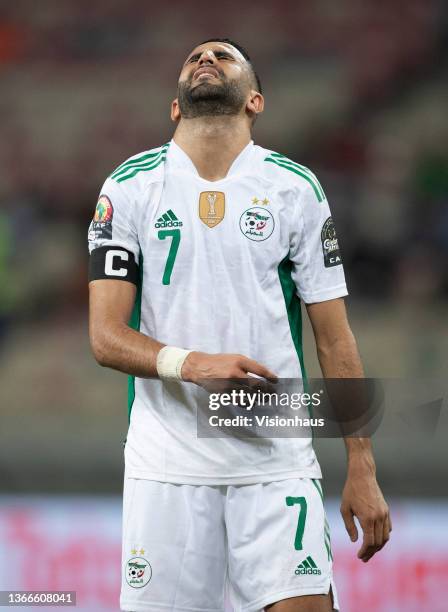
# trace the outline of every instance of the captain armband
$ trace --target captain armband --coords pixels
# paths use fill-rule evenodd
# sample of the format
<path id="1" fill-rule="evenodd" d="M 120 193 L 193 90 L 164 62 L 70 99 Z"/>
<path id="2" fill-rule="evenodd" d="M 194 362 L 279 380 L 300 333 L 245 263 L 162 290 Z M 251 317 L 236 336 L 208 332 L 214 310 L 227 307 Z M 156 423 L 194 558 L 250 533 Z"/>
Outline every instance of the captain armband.
<path id="1" fill-rule="evenodd" d="M 135 261 L 133 253 L 122 247 L 116 246 L 103 246 L 93 250 L 90 255 L 89 266 L 89 281 L 104 279 L 111 279 L 128 281 L 136 285 L 138 284 L 138 266 Z"/>

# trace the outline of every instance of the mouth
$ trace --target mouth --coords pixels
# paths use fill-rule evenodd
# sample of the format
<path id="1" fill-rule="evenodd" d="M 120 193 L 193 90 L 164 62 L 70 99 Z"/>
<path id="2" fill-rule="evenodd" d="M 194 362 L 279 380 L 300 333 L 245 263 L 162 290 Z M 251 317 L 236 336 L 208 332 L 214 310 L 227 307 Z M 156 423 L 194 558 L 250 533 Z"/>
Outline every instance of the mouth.
<path id="1" fill-rule="evenodd" d="M 193 75 L 193 81 L 196 80 L 200 80 L 205 79 L 210 77 L 219 78 L 219 75 L 217 70 L 211 67 L 203 67 L 196 70 Z"/>

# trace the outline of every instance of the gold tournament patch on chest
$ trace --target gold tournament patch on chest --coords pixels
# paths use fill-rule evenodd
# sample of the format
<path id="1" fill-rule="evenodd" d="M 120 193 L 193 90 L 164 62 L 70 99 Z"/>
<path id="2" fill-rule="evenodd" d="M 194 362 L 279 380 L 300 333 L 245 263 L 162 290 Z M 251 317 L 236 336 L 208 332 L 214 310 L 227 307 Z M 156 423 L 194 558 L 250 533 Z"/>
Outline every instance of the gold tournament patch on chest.
<path id="1" fill-rule="evenodd" d="M 199 204 L 199 216 L 202 222 L 209 227 L 213 228 L 223 220 L 225 213 L 225 194 L 222 192 L 207 191 L 200 193 Z"/>

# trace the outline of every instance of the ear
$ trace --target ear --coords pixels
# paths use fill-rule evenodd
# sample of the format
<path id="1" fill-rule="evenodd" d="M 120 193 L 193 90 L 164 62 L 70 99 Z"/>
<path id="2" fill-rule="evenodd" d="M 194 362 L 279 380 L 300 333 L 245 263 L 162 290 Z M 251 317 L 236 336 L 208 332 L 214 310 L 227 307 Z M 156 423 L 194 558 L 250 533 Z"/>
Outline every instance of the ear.
<path id="1" fill-rule="evenodd" d="M 171 106 L 171 111 L 170 115 L 172 121 L 177 123 L 180 120 L 181 116 L 178 100 L 177 98 L 172 101 Z"/>
<path id="2" fill-rule="evenodd" d="M 248 113 L 255 116 L 263 112 L 264 108 L 264 97 L 260 93 L 255 90 L 250 90 L 250 96 L 246 104 L 246 109 Z"/>

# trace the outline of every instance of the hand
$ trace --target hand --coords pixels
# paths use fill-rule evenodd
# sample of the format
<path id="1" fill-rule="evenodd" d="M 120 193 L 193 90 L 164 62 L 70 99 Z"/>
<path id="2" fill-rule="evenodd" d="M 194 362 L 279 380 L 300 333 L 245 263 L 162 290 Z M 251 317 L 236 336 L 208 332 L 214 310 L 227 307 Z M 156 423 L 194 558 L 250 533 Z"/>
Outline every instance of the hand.
<path id="1" fill-rule="evenodd" d="M 224 379 L 227 381 L 244 379 L 248 385 L 253 386 L 260 385 L 261 381 L 248 373 L 251 373 L 273 382 L 277 382 L 277 376 L 267 368 L 256 361 L 239 354 L 211 354 L 193 351 L 187 357 L 182 367 L 181 375 L 184 381 L 195 383 L 202 386 L 208 381 L 213 382 L 218 379 Z"/>
<path id="2" fill-rule="evenodd" d="M 350 539 L 354 542 L 358 540 L 358 531 L 353 516 L 357 517 L 363 531 L 363 541 L 357 555 L 363 562 L 367 562 L 377 552 L 382 549 L 388 540 L 392 525 L 389 510 L 376 479 L 375 471 L 371 469 L 360 468 L 356 466 L 349 469 L 347 478 L 342 495 L 341 512 Z"/>

